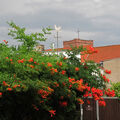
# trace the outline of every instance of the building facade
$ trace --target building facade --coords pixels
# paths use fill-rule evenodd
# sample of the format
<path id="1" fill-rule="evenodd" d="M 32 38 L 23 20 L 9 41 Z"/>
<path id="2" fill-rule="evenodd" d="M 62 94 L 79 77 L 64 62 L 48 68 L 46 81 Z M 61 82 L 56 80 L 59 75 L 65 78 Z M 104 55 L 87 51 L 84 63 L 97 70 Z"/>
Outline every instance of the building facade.
<path id="1" fill-rule="evenodd" d="M 107 75 L 106 73 L 106 75 L 113 83 L 120 82 L 120 58 L 116 58 L 116 59 L 107 60 L 103 62 L 103 65 L 105 69 L 111 70 L 111 74 Z"/>
<path id="2" fill-rule="evenodd" d="M 76 47 L 82 46 L 88 48 L 88 47 L 92 47 L 95 48 L 93 49 L 98 51 L 98 53 L 96 54 L 90 54 L 83 56 L 82 57 L 79 53 L 78 57 L 82 59 L 81 60 L 83 59 L 82 63 L 83 61 L 84 63 L 84 59 L 87 60 L 91 60 L 97 63 L 102 65 L 105 69 L 111 70 L 111 74 L 107 76 L 112 82 L 120 82 L 120 45 L 113 45 L 105 46 L 97 47 L 93 47 L 93 41 L 94 40 L 86 40 L 79 39 L 75 39 L 68 41 L 64 41 L 63 44 L 64 47 L 62 48 L 54 49 L 59 53 L 64 53 L 65 55 L 65 51 L 63 51 L 71 48 L 71 46 Z M 48 51 L 52 51 L 50 48 L 49 50 L 45 50 Z"/>
<path id="3" fill-rule="evenodd" d="M 87 40 L 77 39 L 73 39 L 75 40 L 65 41 L 63 43 L 64 48 L 70 48 L 71 46 L 75 47 L 84 46 L 89 46 L 93 47 L 93 40 Z"/>
<path id="4" fill-rule="evenodd" d="M 94 47 L 97 51 L 98 49 L 98 53 L 97 54 L 93 54 L 89 55 L 87 59 L 90 60 L 92 60 L 99 64 L 100 64 L 106 69 L 111 70 L 111 74 L 107 75 L 106 73 L 106 75 L 110 80 L 112 82 L 117 83 L 115 82 L 120 82 L 120 45 L 110 45 L 108 46 Z"/>

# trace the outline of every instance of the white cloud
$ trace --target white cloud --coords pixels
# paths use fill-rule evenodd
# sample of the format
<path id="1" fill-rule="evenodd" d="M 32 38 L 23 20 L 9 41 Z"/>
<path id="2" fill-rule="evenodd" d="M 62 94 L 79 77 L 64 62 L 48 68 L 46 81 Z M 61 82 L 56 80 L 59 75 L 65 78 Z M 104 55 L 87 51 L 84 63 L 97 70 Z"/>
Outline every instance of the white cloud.
<path id="1" fill-rule="evenodd" d="M 30 6 L 26 6 L 26 4 L 25 0 L 5 0 L 1 2 L 0 3 L 0 15 L 11 14 L 21 14 L 19 15 L 24 14 L 31 13 L 32 11 L 33 10 L 28 7 Z"/>
<path id="2" fill-rule="evenodd" d="M 97 3 L 101 2 L 101 0 L 94 0 L 94 2 L 98 2 Z"/>
<path id="3" fill-rule="evenodd" d="M 80 37 L 83 39 L 91 39 L 96 40 L 95 44 L 102 43 L 102 42 L 106 44 L 110 41 L 113 41 L 113 43 L 119 39 L 120 37 L 119 33 L 120 23 L 120 14 L 119 16 L 120 6 L 119 8 L 120 1 L 118 0 L 0 0 L 0 39 L 4 39 L 4 38 L 8 39 L 7 34 L 7 30 L 5 27 L 5 22 L 11 20 L 15 21 L 16 24 L 21 24 L 28 27 L 29 31 L 35 31 L 39 32 L 41 26 L 53 25 L 56 24 L 62 26 L 62 30 L 60 33 L 61 38 L 60 39 L 60 43 L 62 47 L 62 41 L 65 40 L 70 40 L 77 37 L 77 33 L 74 31 L 77 31 L 77 28 L 80 28 Z M 55 42 L 54 34 L 52 34 L 48 42 L 46 42 L 47 46 L 50 46 L 48 45 L 51 41 Z M 102 40 L 106 38 L 106 41 Z M 118 44 L 120 43 L 119 41 Z"/>
<path id="4" fill-rule="evenodd" d="M 73 0 L 75 1 L 67 0 L 33 0 L 5 0 L 1 2 L 0 7 L 0 13 L 3 14 L 10 14 L 8 13 L 17 14 L 22 14 L 24 15 L 29 14 L 42 13 L 47 10 L 65 11 L 73 12 L 73 10 L 75 14 L 82 15 L 82 17 L 92 18 L 94 17 L 114 14 L 116 15 L 116 14 L 118 15 L 120 9 L 119 6 L 120 1 L 118 0 L 116 0 L 116 2 L 113 0 L 91 0 Z"/>

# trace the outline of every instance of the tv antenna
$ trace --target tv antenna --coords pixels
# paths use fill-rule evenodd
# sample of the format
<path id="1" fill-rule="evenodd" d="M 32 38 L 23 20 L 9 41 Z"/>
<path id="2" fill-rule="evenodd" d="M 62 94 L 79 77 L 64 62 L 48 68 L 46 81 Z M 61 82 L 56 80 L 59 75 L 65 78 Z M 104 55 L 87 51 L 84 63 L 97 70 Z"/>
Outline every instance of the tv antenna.
<path id="1" fill-rule="evenodd" d="M 78 29 L 77 31 L 78 35 L 78 39 L 80 39 L 79 36 L 80 30 Z"/>

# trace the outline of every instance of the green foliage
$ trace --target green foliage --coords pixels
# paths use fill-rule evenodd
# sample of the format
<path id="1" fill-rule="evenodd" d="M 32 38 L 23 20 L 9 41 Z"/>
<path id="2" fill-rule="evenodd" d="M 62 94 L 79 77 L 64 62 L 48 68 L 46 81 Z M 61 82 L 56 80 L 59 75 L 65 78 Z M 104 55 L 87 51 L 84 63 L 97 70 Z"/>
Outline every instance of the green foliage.
<path id="1" fill-rule="evenodd" d="M 79 64 L 81 61 L 79 60 L 82 60 L 78 57 L 76 56 L 79 55 L 80 55 L 80 53 L 87 50 L 86 48 L 83 48 L 83 46 L 80 46 L 79 48 L 71 46 L 71 49 L 73 50 L 67 50 L 66 53 L 68 56 L 70 62 L 75 65 Z"/>
<path id="2" fill-rule="evenodd" d="M 47 118 L 51 119 L 48 111 L 51 109 L 55 108 L 58 113 L 58 117 L 56 114 L 56 119 L 59 118 L 59 111 L 62 115 L 61 111 L 66 112 L 70 111 L 74 108 L 75 110 L 75 105 L 74 107 L 73 103 L 75 99 L 75 92 L 71 93 L 71 98 L 73 99 L 69 99 L 67 96 L 69 92 L 68 86 L 64 87 L 62 86 L 62 82 L 66 82 L 67 85 L 67 76 L 62 76 L 60 72 L 66 66 L 64 62 L 63 65 L 65 66 L 58 68 L 60 67 L 56 67 L 56 64 L 58 60 L 56 57 L 52 56 L 41 55 L 41 54 L 32 51 L 28 54 L 22 54 L 16 55 L 15 53 L 11 56 L 8 58 L 4 56 L 4 57 L 0 58 L 0 87 L 0 91 L 3 93 L 2 98 L 0 98 L 1 107 L 0 112 L 2 112 L 2 116 L 6 119 L 11 120 L 14 118 L 19 119 L 17 120 L 26 119 L 36 119 L 36 120 L 43 117 L 46 117 L 42 119 L 49 119 Z M 50 89 L 54 89 L 54 93 L 50 96 L 50 95 L 46 97 L 49 98 L 49 96 L 51 100 L 41 98 L 41 95 L 37 94 L 39 89 L 41 90 L 43 89 L 48 92 L 48 87 L 50 87 Z M 60 98 L 62 94 L 69 103 L 69 106 L 65 108 L 67 109 L 62 110 L 62 108 L 57 108 Z M 52 65 L 58 69 L 59 73 L 55 72 L 53 76 L 51 73 L 51 67 L 48 67 L 47 64 L 50 61 Z M 19 63 L 18 61 L 24 59 L 23 61 L 25 61 L 23 63 Z M 58 87 L 54 87 L 58 84 L 63 87 L 56 88 Z M 40 101 L 44 101 L 44 103 L 40 103 Z M 41 115 L 45 114 L 43 115 L 47 114 L 49 115 L 43 116 Z M 37 107 L 39 110 L 38 112 L 36 109 Z M 6 85 L 2 84 L 5 82 Z M 33 62 L 32 60 L 31 58 L 33 58 Z M 9 90 L 9 89 L 9 88 L 13 90 Z"/>
<path id="3" fill-rule="evenodd" d="M 0 119 L 7 120 L 40 120 L 38 119 L 45 120 L 66 120 L 75 119 L 77 106 L 79 104 L 83 104 L 84 95 L 89 96 L 90 94 L 95 95 L 101 97 L 101 93 L 100 88 L 105 88 L 105 82 L 102 76 L 98 65 L 93 62 L 85 61 L 84 63 L 79 59 L 75 56 L 81 52 L 86 51 L 83 47 L 76 48 L 72 48 L 72 51 L 67 51 L 68 59 L 63 56 L 49 55 L 32 50 L 32 49 L 36 42 L 36 40 L 44 40 L 46 39 L 44 35 L 48 33 L 51 29 L 48 28 L 44 29 L 43 27 L 43 34 L 37 34 L 39 33 L 27 35 L 25 33 L 25 28 L 21 28 L 17 26 L 12 22 L 8 24 L 14 29 L 10 31 L 9 35 L 13 36 L 14 38 L 20 40 L 24 44 L 17 49 L 14 47 L 8 47 L 5 40 L 5 44 L 0 44 L 0 114 Z M 93 94 L 94 90 L 99 93 Z"/>
<path id="4" fill-rule="evenodd" d="M 13 22 L 8 22 L 9 26 L 13 29 L 9 29 L 9 31 L 8 35 L 12 36 L 13 38 L 18 40 L 19 41 L 23 43 L 22 47 L 23 46 L 25 46 L 26 50 L 29 51 L 33 49 L 33 48 L 37 43 L 37 41 L 44 41 L 48 38 L 45 37 L 45 35 L 50 34 L 52 33 L 49 31 L 53 30 L 49 27 L 47 28 L 42 28 L 42 33 L 39 33 L 35 32 L 37 33 L 26 34 L 25 32 L 26 28 L 22 27 L 24 28 L 22 28 L 18 26 Z"/>
<path id="5" fill-rule="evenodd" d="M 112 85 L 111 89 L 115 91 L 116 97 L 119 97 L 120 99 L 120 82 L 116 82 L 118 83 L 112 83 Z"/>
<path id="6" fill-rule="evenodd" d="M 10 55 L 10 50 L 7 55 L 0 58 L 0 90 L 3 94 L 1 98 L 0 99 L 1 107 L 0 112 L 2 112 L 3 117 L 9 120 L 12 120 L 13 118 L 20 119 L 27 119 L 36 120 L 40 118 L 44 120 L 45 119 L 52 119 L 49 112 L 51 109 L 56 110 L 56 114 L 53 119 L 60 120 L 58 119 L 68 120 L 73 117 L 74 117 L 76 109 L 77 99 L 79 98 L 83 98 L 83 94 L 84 94 L 86 90 L 82 91 L 84 90 L 79 91 L 77 90 L 78 84 L 77 82 L 73 84 L 74 83 L 68 82 L 71 80 L 68 78 L 73 78 L 77 80 L 83 79 L 84 81 L 80 84 L 84 86 L 88 82 L 89 86 L 99 88 L 104 87 L 103 84 L 103 80 L 100 76 L 92 75 L 93 74 L 91 73 L 96 71 L 96 74 L 100 74 L 99 70 L 95 64 L 85 63 L 80 63 L 80 61 L 76 59 L 76 63 L 72 63 L 72 59 L 64 59 L 64 57 L 49 56 L 37 52 L 31 51 L 28 53 L 23 53 L 17 50 L 12 52 L 14 53 Z M 39 90 L 42 90 L 48 94 L 48 95 L 45 96 L 41 94 L 37 94 Z M 63 101 L 67 102 L 67 106 L 63 104 L 63 106 L 60 106 L 60 102 L 65 102 Z M 79 69 L 79 71 L 74 70 L 77 66 Z M 65 75 L 64 72 L 62 75 L 62 71 L 66 71 Z M 50 89 L 52 91 L 49 91 L 49 87 Z M 95 80 L 98 78 L 98 81 Z M 70 53 L 69 56 L 70 58 Z M 70 113 L 72 112 L 73 114 Z M 69 118 L 68 116 L 69 113 Z"/>
<path id="7" fill-rule="evenodd" d="M 69 59 L 66 60 L 68 67 L 69 65 L 67 72 L 68 70 L 67 74 L 75 78 L 76 79 L 81 79 L 81 77 L 84 81 L 84 83 L 88 83 L 89 86 L 99 88 L 105 88 L 104 79 L 103 80 L 101 74 L 100 70 L 99 65 L 94 63 L 93 61 L 89 61 L 81 62 L 81 59 L 76 56 L 78 55 L 82 52 L 87 51 L 87 49 L 85 48 L 83 48 L 83 46 L 78 47 L 80 48 L 75 47 L 73 48 L 72 46 L 72 50 L 67 50 L 67 52 L 66 52 L 68 56 Z M 77 67 L 80 69 L 76 74 L 74 71 L 76 66 Z"/>

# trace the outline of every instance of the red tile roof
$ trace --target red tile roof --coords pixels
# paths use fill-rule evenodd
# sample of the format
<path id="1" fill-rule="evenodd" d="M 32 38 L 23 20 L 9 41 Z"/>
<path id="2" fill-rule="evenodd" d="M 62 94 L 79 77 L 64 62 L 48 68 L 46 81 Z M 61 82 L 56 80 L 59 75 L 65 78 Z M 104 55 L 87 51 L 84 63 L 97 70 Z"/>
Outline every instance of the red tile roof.
<path id="1" fill-rule="evenodd" d="M 59 50 L 58 51 L 66 50 L 70 50 L 72 48 L 59 48 L 57 49 L 58 48 L 54 49 L 55 51 Z M 45 50 L 43 51 L 52 51 L 54 50 L 52 49 L 47 49 Z"/>
<path id="2" fill-rule="evenodd" d="M 95 48 L 93 49 L 98 51 L 98 53 L 90 54 L 89 55 L 87 54 L 81 57 L 82 62 L 84 62 L 84 59 L 91 60 L 92 60 L 98 63 L 102 61 L 113 59 L 118 58 L 120 58 L 120 45 L 111 45 L 109 46 L 105 46 L 97 47 L 93 47 Z M 58 51 L 66 50 L 69 49 L 70 51 L 70 48 L 58 48 Z M 46 49 L 48 50 L 44 50 L 47 51 L 52 51 L 52 49 Z M 85 46 L 83 47 L 89 48 L 89 46 Z M 57 51 L 57 49 L 54 50 Z"/>
<path id="3" fill-rule="evenodd" d="M 56 48 L 54 49 L 56 51 L 58 50 L 58 51 L 71 50 L 72 50 L 72 47 L 65 47 L 63 48 Z M 83 45 L 83 48 L 87 48 L 87 49 L 92 46 L 90 45 Z M 43 51 L 53 51 L 53 50 L 53 49 L 47 49 L 45 50 Z M 75 47 L 79 48 L 81 46 L 76 46 Z M 74 46 L 73 46 L 73 47 L 74 47 Z"/>
<path id="4" fill-rule="evenodd" d="M 88 60 L 92 60 L 98 63 L 102 61 L 113 59 L 118 58 L 120 58 L 120 45 L 112 45 L 108 46 L 96 47 L 94 47 L 94 49 L 99 51 L 97 52 L 99 53 L 93 54 L 88 55 L 87 61 Z"/>

